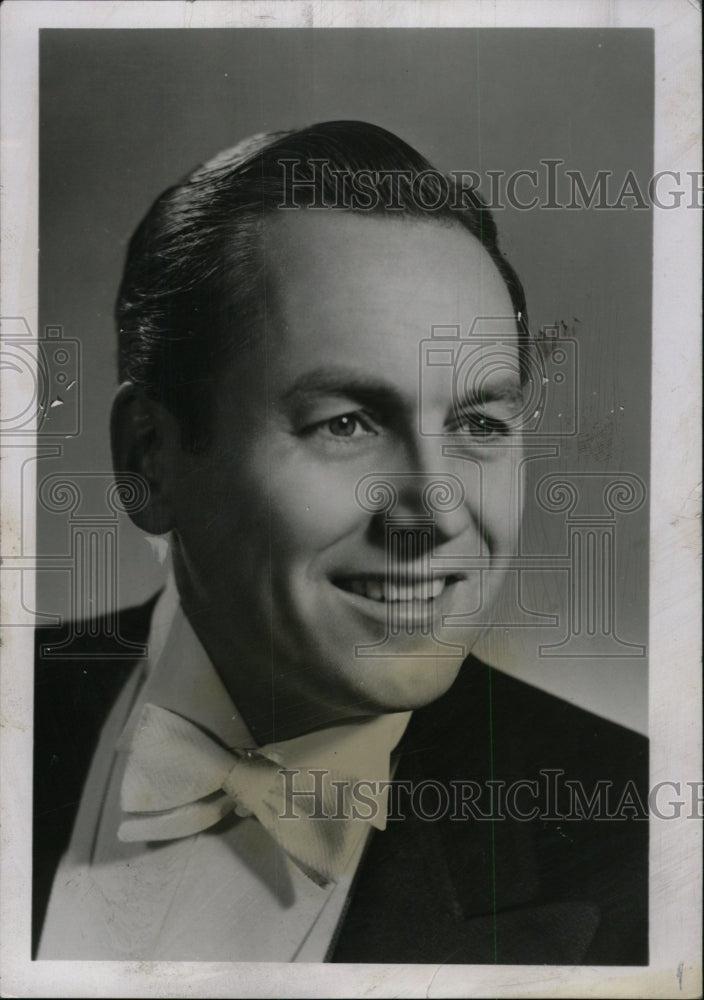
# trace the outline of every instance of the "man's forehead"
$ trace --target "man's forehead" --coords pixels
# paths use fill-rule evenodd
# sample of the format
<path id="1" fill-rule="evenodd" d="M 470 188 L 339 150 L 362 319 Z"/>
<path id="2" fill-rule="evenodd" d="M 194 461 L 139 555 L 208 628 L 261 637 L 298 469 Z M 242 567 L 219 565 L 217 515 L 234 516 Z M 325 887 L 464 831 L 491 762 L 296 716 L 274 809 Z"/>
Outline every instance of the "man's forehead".
<path id="1" fill-rule="evenodd" d="M 412 256 L 425 246 L 432 251 L 432 256 L 425 252 L 423 259 L 426 269 L 432 272 L 436 260 L 446 263 L 455 258 L 459 265 L 469 269 L 475 266 L 490 273 L 495 265 L 477 237 L 459 223 L 429 215 L 417 216 L 402 212 L 394 213 L 365 212 L 340 209 L 284 209 L 265 214 L 262 232 L 267 260 L 289 264 L 294 261 L 333 265 L 335 256 L 356 257 L 361 263 L 366 262 L 379 266 L 389 263 L 383 252 L 393 246 L 404 258 Z"/>
<path id="2" fill-rule="evenodd" d="M 461 322 L 468 329 L 478 315 L 509 315 L 513 312 L 509 292 L 490 255 L 473 235 L 458 224 L 448 224 L 426 219 L 333 210 L 280 211 L 267 220 L 263 230 L 264 252 L 273 305 L 290 312 L 285 318 L 291 323 L 299 314 L 324 316 L 337 308 L 372 321 L 375 314 L 382 314 L 387 321 L 394 313 L 417 329 L 419 320 L 424 322 L 424 335 L 435 325 Z"/>

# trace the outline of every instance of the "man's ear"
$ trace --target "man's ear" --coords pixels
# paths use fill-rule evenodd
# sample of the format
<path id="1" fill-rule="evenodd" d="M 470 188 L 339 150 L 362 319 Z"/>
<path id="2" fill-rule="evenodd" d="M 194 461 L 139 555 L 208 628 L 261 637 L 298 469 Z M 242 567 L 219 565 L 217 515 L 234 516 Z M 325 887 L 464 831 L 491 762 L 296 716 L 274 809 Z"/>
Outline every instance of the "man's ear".
<path id="1" fill-rule="evenodd" d="M 113 403 L 111 418 L 111 442 L 114 472 L 118 485 L 125 474 L 136 475 L 142 478 L 148 486 L 148 500 L 141 509 L 129 513 L 136 526 L 151 534 L 164 534 L 173 528 L 173 505 L 174 487 L 180 448 L 180 431 L 176 418 L 160 403 L 148 398 L 130 382 L 125 382 L 120 387 Z"/>

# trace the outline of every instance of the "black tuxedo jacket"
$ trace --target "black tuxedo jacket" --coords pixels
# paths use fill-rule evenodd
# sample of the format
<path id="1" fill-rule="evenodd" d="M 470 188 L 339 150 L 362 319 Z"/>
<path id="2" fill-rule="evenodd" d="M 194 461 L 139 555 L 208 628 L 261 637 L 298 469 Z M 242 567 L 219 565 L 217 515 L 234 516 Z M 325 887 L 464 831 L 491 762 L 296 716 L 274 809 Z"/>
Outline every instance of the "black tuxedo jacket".
<path id="1" fill-rule="evenodd" d="M 415 712 L 403 739 L 390 820 L 384 832 L 373 832 L 328 959 L 340 962 L 567 964 L 647 964 L 648 828 L 646 812 L 648 772 L 646 739 L 496 671 L 470 656 L 451 690 L 431 705 Z M 66 629 L 38 629 L 35 708 L 33 928 L 36 948 L 56 867 L 67 846 L 85 778 L 103 722 L 137 660 L 109 658 L 120 642 L 146 643 L 154 600 L 120 614 L 117 632 L 97 629 L 77 637 Z"/>

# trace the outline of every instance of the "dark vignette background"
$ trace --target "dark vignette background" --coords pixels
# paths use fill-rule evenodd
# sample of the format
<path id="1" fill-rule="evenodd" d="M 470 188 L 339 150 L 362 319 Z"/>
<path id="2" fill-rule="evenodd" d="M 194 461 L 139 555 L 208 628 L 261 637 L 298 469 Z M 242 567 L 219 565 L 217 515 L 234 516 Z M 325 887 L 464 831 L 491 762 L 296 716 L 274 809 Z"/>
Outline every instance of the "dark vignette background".
<path id="1" fill-rule="evenodd" d="M 598 170 L 613 170 L 617 187 L 631 169 L 645 191 L 653 166 L 653 40 L 651 30 L 535 29 L 221 29 L 215 30 L 43 30 L 40 43 L 40 326 L 61 325 L 65 337 L 81 341 L 82 434 L 61 441 L 62 455 L 39 461 L 38 476 L 109 470 L 108 414 L 116 382 L 113 306 L 128 238 L 154 197 L 197 163 L 252 132 L 300 126 L 331 118 L 362 118 L 391 129 L 445 170 L 541 170 L 540 159 L 561 158 L 565 169 L 581 170 L 590 185 Z M 559 462 L 531 463 L 528 496 L 540 474 L 558 471 L 626 471 L 649 481 L 652 220 L 650 211 L 505 210 L 496 212 L 503 248 L 525 283 L 532 330 L 561 322 L 579 339 L 580 436 L 565 444 Z M 477 653 L 502 668 L 603 715 L 643 730 L 648 716 L 646 659 L 569 660 L 540 658 L 537 645 L 559 640 L 555 629 L 492 630 Z M 617 606 L 619 636 L 629 642 L 648 643 L 648 503 L 618 523 Z M 124 605 L 139 603 L 159 587 L 163 571 L 144 537 L 125 518 L 120 523 L 119 602 Z M 528 608 L 564 614 L 566 581 L 560 573 L 526 576 L 523 597 Z M 37 573 L 37 611 L 70 614 L 69 570 L 56 568 Z M 529 511 L 523 533 L 526 552 L 560 552 L 564 545 L 564 526 Z M 69 551 L 67 515 L 51 514 L 38 505 L 39 555 L 57 556 Z"/>

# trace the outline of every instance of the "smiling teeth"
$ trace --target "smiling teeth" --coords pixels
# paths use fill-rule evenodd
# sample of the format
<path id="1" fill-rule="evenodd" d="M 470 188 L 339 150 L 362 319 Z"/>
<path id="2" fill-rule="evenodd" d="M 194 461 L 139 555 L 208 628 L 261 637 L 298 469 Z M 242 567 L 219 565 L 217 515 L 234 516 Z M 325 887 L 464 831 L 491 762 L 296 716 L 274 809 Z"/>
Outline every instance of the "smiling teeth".
<path id="1" fill-rule="evenodd" d="M 355 578 L 344 581 L 343 587 L 356 594 L 378 602 L 404 602 L 433 600 L 441 595 L 446 585 L 446 578 L 439 577 L 431 580 L 414 581 L 403 584 L 390 583 L 381 579 Z"/>

